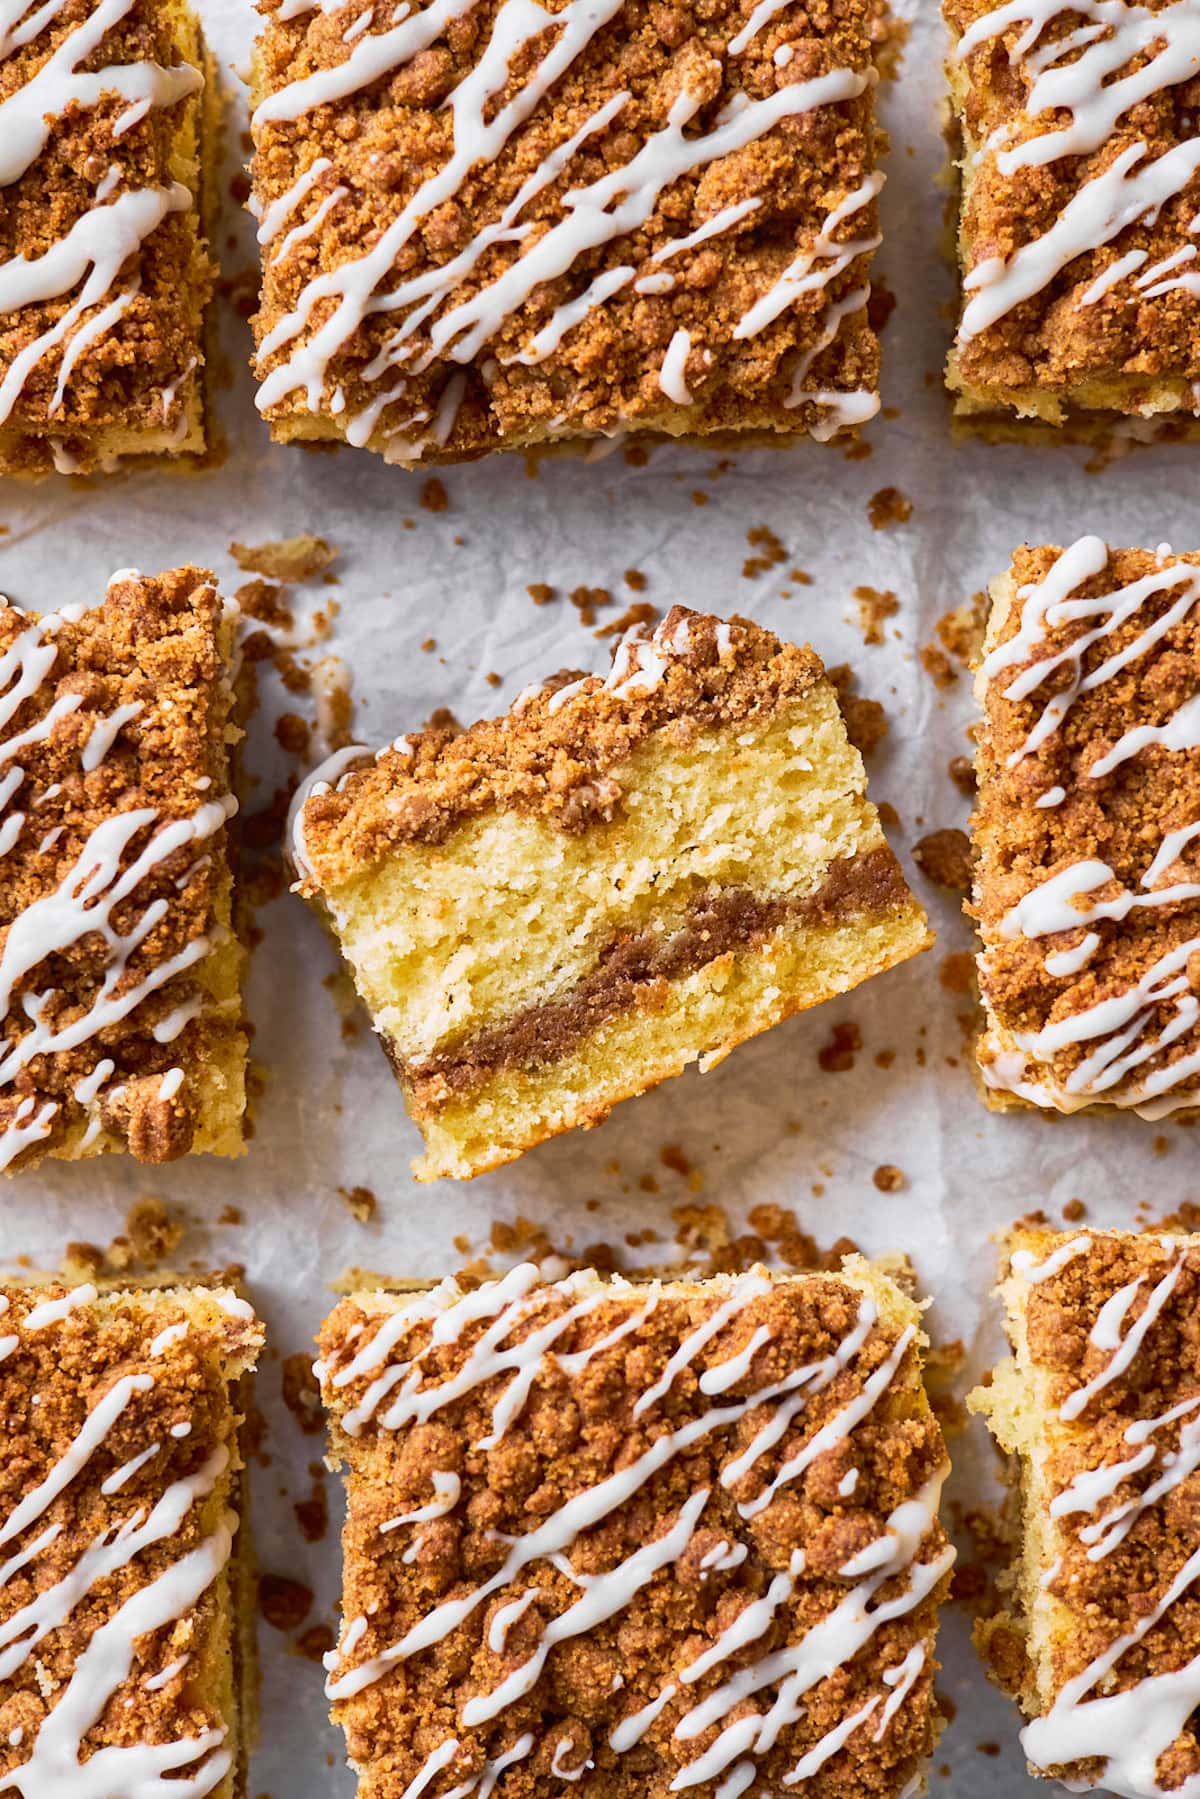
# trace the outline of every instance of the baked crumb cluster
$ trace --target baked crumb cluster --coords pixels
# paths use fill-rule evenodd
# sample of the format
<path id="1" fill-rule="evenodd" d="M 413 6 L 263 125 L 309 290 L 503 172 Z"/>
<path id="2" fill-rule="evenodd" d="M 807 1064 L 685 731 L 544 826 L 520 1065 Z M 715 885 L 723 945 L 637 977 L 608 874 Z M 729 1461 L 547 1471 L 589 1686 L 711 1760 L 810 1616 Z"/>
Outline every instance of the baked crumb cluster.
<path id="1" fill-rule="evenodd" d="M 952 40 L 949 74 L 961 155 L 962 200 L 959 235 L 964 301 L 948 375 L 960 418 L 1000 435 L 1022 424 L 1087 433 L 1118 423 L 1135 433 L 1192 429 L 1200 404 L 1200 278 L 1194 222 L 1200 207 L 1200 137 L 1197 133 L 1196 22 L 1193 0 L 1138 5 L 1129 0 L 943 0 Z"/>
<path id="2" fill-rule="evenodd" d="M 202 317 L 213 274 L 199 219 L 204 58 L 198 27 L 181 0 L 51 0 L 51 4 L 23 6 L 17 0 L 0 29 L 0 474 L 34 475 L 109 467 L 122 455 L 203 450 Z"/>
<path id="3" fill-rule="evenodd" d="M 707 0 L 704 5 L 577 0 L 551 11 L 516 0 L 432 0 L 399 18 L 356 1 L 325 8 L 300 0 L 266 0 L 253 74 L 254 200 L 265 267 L 257 326 L 259 405 L 277 438 L 340 437 L 402 463 L 463 459 L 499 449 L 646 432 L 693 437 L 729 433 L 836 435 L 877 412 L 877 343 L 866 316 L 868 262 L 878 240 L 869 0 Z"/>
<path id="4" fill-rule="evenodd" d="M 574 1779 L 612 1795 L 770 1791 L 895 1795 L 907 1790 L 932 1743 L 935 1610 L 953 1557 L 935 1516 L 946 1453 L 920 1384 L 916 1306 L 862 1263 L 844 1276 L 773 1280 L 764 1273 L 641 1287 L 582 1274 L 545 1286 L 531 1265 L 467 1292 L 452 1281 L 417 1295 L 362 1293 L 342 1302 L 322 1329 L 319 1374 L 334 1424 L 334 1453 L 349 1466 L 343 1627 L 327 1683 L 365 1799 L 482 1794 L 542 1795 Z"/>
<path id="5" fill-rule="evenodd" d="M 1193 1519 L 1200 1492 L 1200 1390 L 1194 1326 L 1200 1302 L 1200 1238 L 1020 1230 L 1011 1238 L 1005 1292 L 1015 1356 L 972 1401 L 1021 1464 L 1024 1540 L 1012 1580 L 1013 1610 L 984 1626 L 982 1647 L 1002 1682 L 1017 1691 L 1032 1719 L 1021 1738 L 1033 1771 L 1084 1789 L 1155 1799 L 1193 1790 L 1200 1773 L 1200 1745 L 1195 1716 L 1200 1697 L 1200 1561 Z"/>
<path id="6" fill-rule="evenodd" d="M 229 1799 L 242 1792 L 240 1693 L 243 1653 L 235 1620 L 238 1454 L 236 1388 L 262 1346 L 262 1331 L 249 1305 L 228 1288 L 98 1292 L 94 1286 L 30 1286 L 0 1285 L 0 1401 L 5 1451 L 0 1468 L 0 1786 L 27 1799 L 66 1799 L 70 1795 L 173 1793 Z"/>
<path id="7" fill-rule="evenodd" d="M 987 1017 L 978 1052 L 983 1081 L 993 1103 L 1025 1102 L 1066 1112 L 1093 1105 L 1131 1108 L 1149 1119 L 1195 1105 L 1200 1097 L 1200 556 L 1110 549 L 1090 536 L 1065 550 L 1025 547 L 1017 552 L 1010 575 L 997 584 L 978 687 L 986 716 L 978 739 L 979 803 L 973 826 L 977 853 L 975 908 L 983 941 L 978 974 Z"/>
<path id="8" fill-rule="evenodd" d="M 165 1162 L 195 1147 L 236 1154 L 241 1146 L 245 1044 L 238 991 L 241 953 L 232 936 L 226 825 L 236 806 L 228 786 L 232 695 L 227 678 L 233 628 L 209 575 L 187 568 L 153 579 L 131 572 L 114 576 L 102 605 L 37 615 L 0 604 L 0 848 L 0 1167 L 30 1166 L 46 1154 L 73 1157 L 125 1147 L 142 1162 Z"/>
<path id="9" fill-rule="evenodd" d="M 613 774 L 652 733 L 674 725 L 682 746 L 694 730 L 760 721 L 791 701 L 801 700 L 826 678 L 824 668 L 812 648 L 788 645 L 747 618 L 724 620 L 674 605 L 653 632 L 635 625 L 616 645 L 607 677 L 566 670 L 519 693 L 507 713 L 460 731 L 440 726 L 398 738 L 372 758 L 367 749 L 341 751 L 312 778 L 294 815 L 291 850 L 303 891 L 337 885 L 404 843 L 437 844 L 470 818 L 495 808 L 530 812 L 572 835 L 611 820 L 623 793 Z"/>

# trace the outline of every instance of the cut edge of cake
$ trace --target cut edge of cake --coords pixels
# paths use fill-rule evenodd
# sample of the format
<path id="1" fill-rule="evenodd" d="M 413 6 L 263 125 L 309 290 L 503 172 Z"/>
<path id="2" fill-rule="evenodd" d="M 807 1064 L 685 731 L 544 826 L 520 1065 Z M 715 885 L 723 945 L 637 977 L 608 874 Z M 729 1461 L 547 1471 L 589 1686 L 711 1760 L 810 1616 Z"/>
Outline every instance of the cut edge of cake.
<path id="1" fill-rule="evenodd" d="M 316 771 L 298 797 L 290 836 L 300 892 L 315 902 L 338 940 L 428 1145 L 417 1178 L 469 1178 L 560 1132 L 597 1123 L 617 1104 L 697 1062 L 707 1070 L 746 1039 L 897 964 L 930 944 L 927 922 L 886 843 L 834 693 L 817 658 L 739 619 L 730 624 L 675 608 L 651 638 L 632 634 L 617 649 L 610 677 L 580 677 L 520 695 L 509 714 L 452 739 L 403 738 L 365 767 L 353 749 Z M 718 712 L 724 684 L 745 677 L 736 717 Z M 467 932 L 465 918 L 483 880 L 484 904 Z M 454 966 L 454 994 L 447 997 L 443 970 Z M 447 915 L 462 941 L 446 946 Z M 644 713 L 625 713 L 623 691 Z M 405 917 L 402 939 L 387 923 Z"/>

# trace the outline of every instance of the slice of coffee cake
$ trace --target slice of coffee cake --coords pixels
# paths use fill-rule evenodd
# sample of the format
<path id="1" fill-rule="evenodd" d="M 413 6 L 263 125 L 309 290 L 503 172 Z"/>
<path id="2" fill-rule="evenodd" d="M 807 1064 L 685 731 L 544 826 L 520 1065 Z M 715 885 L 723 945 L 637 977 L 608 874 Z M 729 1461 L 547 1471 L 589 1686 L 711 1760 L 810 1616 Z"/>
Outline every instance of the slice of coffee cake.
<path id="1" fill-rule="evenodd" d="M 819 1799 L 896 1799 L 914 1793 L 940 1725 L 933 1689 L 937 1619 L 954 1555 L 936 1517 L 947 1452 L 922 1384 L 920 1308 L 880 1267 L 849 1257 L 840 1274 L 768 1275 L 766 1271 L 637 1284 L 580 1271 L 549 1285 L 530 1264 L 466 1291 L 453 1278 L 426 1292 L 357 1291 L 323 1325 L 318 1371 L 331 1424 L 332 1461 L 346 1467 L 342 1632 L 325 1665 L 361 1799 L 559 1799 L 565 1790 L 617 1799 L 793 1794 Z"/>
<path id="2" fill-rule="evenodd" d="M 244 953 L 232 930 L 233 889 L 226 828 L 237 806 L 230 789 L 232 744 L 241 736 L 233 680 L 236 621 L 205 570 L 182 568 L 152 577 L 127 569 L 111 577 L 102 604 L 33 614 L 0 599 L 0 1172 L 27 1169 L 46 1156 L 69 1160 L 125 1149 L 141 1162 L 162 1163 L 189 1153 L 242 1153 L 247 1041 L 240 992 Z"/>
<path id="3" fill-rule="evenodd" d="M 243 1464 L 239 1436 L 264 1332 L 249 1303 L 228 1286 L 105 1287 L 0 1282 L 0 1412 L 5 1432 L 0 1501 L 0 1792 L 24 1799 L 244 1799 L 254 1683 L 253 1585 L 247 1533 L 241 1526 Z"/>
<path id="4" fill-rule="evenodd" d="M 1195 1522 L 1200 1498 L 1200 1387 L 1196 1358 L 1196 1320 L 1200 1297 L 1200 1236 L 1159 1233 L 1066 1232 L 1020 1226 L 1006 1240 L 1001 1290 L 1012 1354 L 994 1369 L 991 1382 L 968 1397 L 1011 1459 L 1019 1528 L 1013 1565 L 1000 1579 L 1001 1608 L 977 1628 L 977 1641 L 997 1682 L 1015 1695 L 1029 1721 L 1020 1735 L 1031 1772 L 1079 1793 L 1093 1790 L 1134 1799 L 1186 1799 L 1200 1784 L 1200 1656 L 1200 1553 Z"/>
<path id="5" fill-rule="evenodd" d="M 723 621 L 675 607 L 652 636 L 630 632 L 617 647 L 609 677 L 563 675 L 520 695 L 507 715 L 457 734 L 442 728 L 399 739 L 377 755 L 344 750 L 305 784 L 289 832 L 300 893 L 317 903 L 336 934 L 427 1143 L 417 1176 L 467 1178 L 510 1160 L 551 1135 L 600 1122 L 615 1104 L 698 1061 L 708 1069 L 740 1042 L 918 952 L 930 937 L 865 793 L 865 774 L 818 656 L 743 620 Z"/>

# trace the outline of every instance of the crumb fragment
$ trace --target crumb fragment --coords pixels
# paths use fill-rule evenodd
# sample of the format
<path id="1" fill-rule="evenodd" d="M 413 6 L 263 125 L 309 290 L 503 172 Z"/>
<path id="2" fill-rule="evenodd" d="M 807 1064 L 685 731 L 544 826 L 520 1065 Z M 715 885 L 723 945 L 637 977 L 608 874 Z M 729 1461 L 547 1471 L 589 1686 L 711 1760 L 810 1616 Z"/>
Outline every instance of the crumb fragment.
<path id="1" fill-rule="evenodd" d="M 838 694 L 840 706 L 850 741 L 864 758 L 869 757 L 887 735 L 889 727 L 885 711 L 881 703 L 856 693 L 857 677 L 849 664 L 838 664 L 826 670 L 828 678 Z"/>
<path id="2" fill-rule="evenodd" d="M 366 1224 L 373 1220 L 377 1211 L 377 1200 L 373 1191 L 367 1186 L 357 1185 L 350 1188 L 339 1186 L 337 1190 L 353 1217 L 360 1223 Z"/>
<path id="3" fill-rule="evenodd" d="M 591 627 L 595 622 L 597 610 L 612 603 L 612 593 L 606 588 L 582 585 L 569 592 L 570 603 L 576 607 L 580 615 L 580 624 Z"/>
<path id="4" fill-rule="evenodd" d="M 337 1639 L 334 1631 L 329 1624 L 323 1623 L 307 1627 L 295 1641 L 295 1648 L 304 1658 L 319 1664 L 323 1663 L 326 1657 L 334 1651 Z"/>
<path id="5" fill-rule="evenodd" d="M 913 510 L 912 501 L 896 486 L 885 486 L 872 495 L 868 503 L 868 517 L 872 528 L 877 531 L 908 521 Z"/>
<path id="6" fill-rule="evenodd" d="M 921 665 L 939 690 L 946 690 L 958 681 L 958 673 L 947 654 L 936 645 L 931 644 L 922 647 L 919 653 Z"/>
<path id="7" fill-rule="evenodd" d="M 913 847 L 913 858 L 923 874 L 937 886 L 964 893 L 970 891 L 972 876 L 972 853 L 969 839 L 963 830 L 956 828 L 946 828 L 927 833 Z"/>
<path id="8" fill-rule="evenodd" d="M 975 958 L 970 952 L 953 952 L 944 957 L 939 972 L 939 985 L 946 991 L 957 994 L 971 994 L 975 985 Z"/>
<path id="9" fill-rule="evenodd" d="M 273 731 L 276 742 L 287 754 L 303 759 L 309 755 L 311 743 L 311 728 L 308 721 L 295 712 L 284 712 L 277 717 Z"/>
<path id="10" fill-rule="evenodd" d="M 894 591 L 877 589 L 867 585 L 858 585 L 852 591 L 858 606 L 863 645 L 881 645 L 885 642 L 884 621 L 899 612 L 899 601 Z"/>
<path id="11" fill-rule="evenodd" d="M 787 561 L 788 552 L 777 534 L 768 526 L 764 524 L 749 529 L 746 534 L 747 542 L 758 553 L 743 562 L 742 576 L 752 580 Z"/>
<path id="12" fill-rule="evenodd" d="M 287 539 L 249 546 L 234 541 L 229 547 L 229 553 L 241 569 L 280 582 L 304 582 L 327 570 L 335 559 L 337 552 L 326 540 L 318 536 L 304 534 Z"/>
<path id="13" fill-rule="evenodd" d="M 818 1058 L 819 1067 L 826 1073 L 847 1072 L 854 1068 L 856 1054 L 861 1050 L 863 1041 L 860 1027 L 854 1022 L 847 1021 L 833 1025 L 830 1042 L 819 1051 Z"/>
<path id="14" fill-rule="evenodd" d="M 965 755 L 952 758 L 948 765 L 948 774 L 957 787 L 968 797 L 973 797 L 977 789 L 977 779 L 974 761 Z"/>
<path id="15" fill-rule="evenodd" d="M 243 616 L 281 630 L 290 630 L 294 625 L 294 615 L 284 598 L 284 589 L 277 583 L 256 579 L 238 586 L 233 597 Z"/>
<path id="16" fill-rule="evenodd" d="M 183 1236 L 184 1226 L 179 1218 L 170 1214 L 162 1200 L 155 1197 L 147 1197 L 135 1202 L 126 1215 L 126 1230 L 136 1258 L 147 1270 L 156 1269 L 169 1259 L 177 1248 Z"/>
<path id="17" fill-rule="evenodd" d="M 288 1632 L 298 1628 L 311 1610 L 314 1600 L 313 1592 L 308 1586 L 289 1577 L 269 1574 L 259 1576 L 258 1591 L 259 1610 L 266 1622 L 279 1631 Z"/>
<path id="18" fill-rule="evenodd" d="M 281 1388 L 284 1404 L 305 1434 L 320 1434 L 324 1428 L 318 1385 L 313 1371 L 311 1355 L 300 1353 L 287 1356 L 281 1366 Z"/>
<path id="19" fill-rule="evenodd" d="M 986 591 L 977 591 L 967 602 L 941 616 L 936 623 L 935 630 L 943 648 L 966 669 L 973 668 L 981 657 L 989 605 L 989 597 Z"/>
<path id="20" fill-rule="evenodd" d="M 310 1496 L 306 1499 L 295 1502 L 293 1508 L 301 1534 L 307 1542 L 313 1543 L 321 1541 L 327 1536 L 329 1521 L 329 1505 L 321 1466 L 318 1462 L 313 1475 Z"/>
<path id="21" fill-rule="evenodd" d="M 596 629 L 593 635 L 598 639 L 604 639 L 622 635 L 627 631 L 640 625 L 651 626 L 657 622 L 659 615 L 658 610 L 651 603 L 643 601 L 631 604 L 619 617 Z"/>

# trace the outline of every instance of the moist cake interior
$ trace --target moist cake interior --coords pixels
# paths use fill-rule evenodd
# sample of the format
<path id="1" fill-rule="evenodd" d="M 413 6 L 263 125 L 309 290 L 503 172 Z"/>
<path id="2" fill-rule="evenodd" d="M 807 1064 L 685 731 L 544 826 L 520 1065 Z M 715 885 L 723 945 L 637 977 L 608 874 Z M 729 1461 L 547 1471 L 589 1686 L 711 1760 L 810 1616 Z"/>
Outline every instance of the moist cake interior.
<path id="1" fill-rule="evenodd" d="M 327 826 L 320 797 L 304 807 L 305 855 L 316 858 L 319 895 L 427 1141 L 418 1177 L 466 1176 L 508 1159 L 550 1134 L 601 1120 L 616 1102 L 697 1062 L 707 1069 L 743 1040 L 924 948 L 928 933 L 867 799 L 861 758 L 847 740 L 836 696 L 811 653 L 786 650 L 759 632 L 783 659 L 796 657 L 790 690 L 725 721 L 666 706 L 661 724 L 639 736 L 563 803 L 592 810 L 575 829 L 528 806 L 496 805 L 429 827 L 436 840 L 372 847 L 374 821 L 383 834 L 406 800 L 391 793 L 386 761 L 362 777 L 349 773 Z M 585 733 L 600 683 L 593 679 L 557 690 L 509 719 L 506 750 L 517 767 L 555 764 L 537 742 L 541 726 Z M 651 658 L 695 616 L 676 612 L 642 653 Z M 422 818 L 420 780 L 412 790 L 414 817 Z M 717 621 L 694 624 L 698 642 Z"/>

